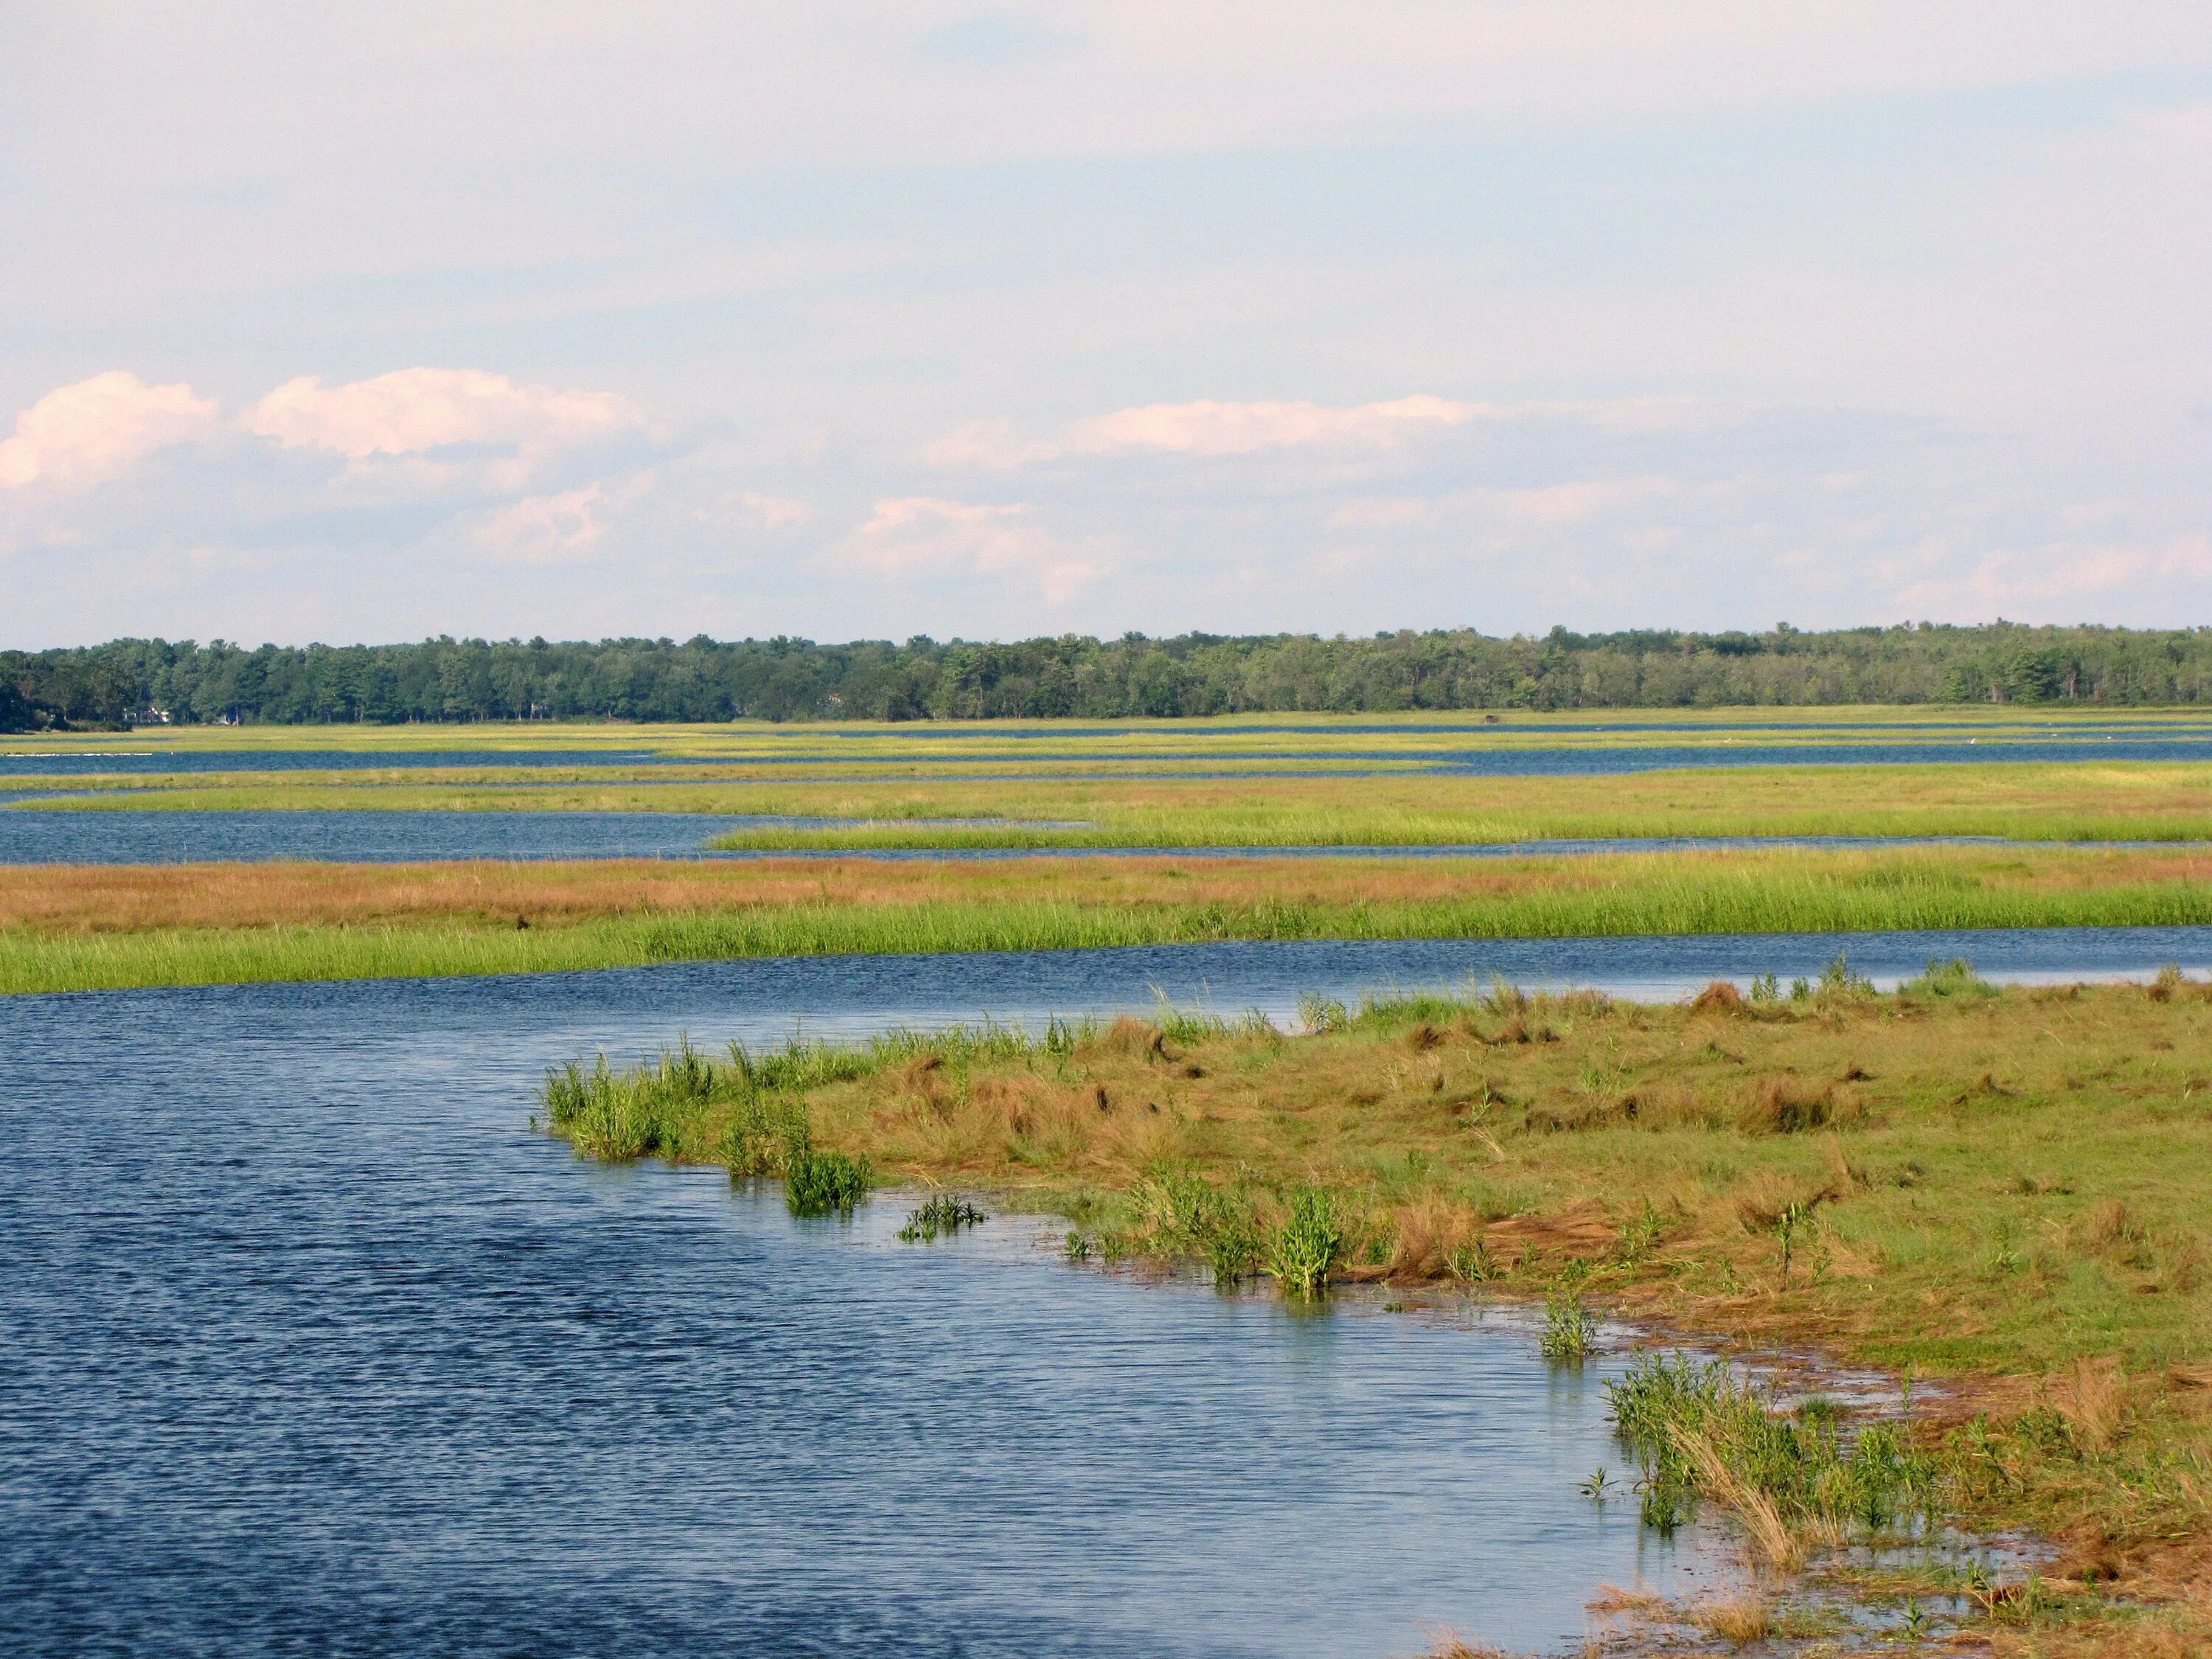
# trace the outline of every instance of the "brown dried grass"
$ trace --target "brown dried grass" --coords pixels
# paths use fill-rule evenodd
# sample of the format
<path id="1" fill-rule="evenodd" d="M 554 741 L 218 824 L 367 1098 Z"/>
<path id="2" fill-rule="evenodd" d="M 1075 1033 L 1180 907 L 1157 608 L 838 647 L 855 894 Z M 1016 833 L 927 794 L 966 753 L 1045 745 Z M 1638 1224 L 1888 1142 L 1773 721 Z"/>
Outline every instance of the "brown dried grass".
<path id="1" fill-rule="evenodd" d="M 613 860 L 523 863 L 490 860 L 398 866 L 272 863 L 125 866 L 0 866 L 0 927 L 58 933 L 198 927 L 257 927 L 461 919 L 507 925 L 571 922 L 615 915 L 817 905 L 909 905 L 937 901 L 1058 902 L 1106 905 L 1331 906 L 1443 901 L 1601 886 L 1596 871 L 1469 871 L 1457 860 L 1203 859 L 1142 857 L 1004 860 L 748 860 L 740 861 Z"/>
<path id="2" fill-rule="evenodd" d="M 1789 1527 L 1769 1496 L 1741 1479 L 1707 1437 L 1677 1423 L 1670 1428 L 1677 1444 L 1697 1474 L 1701 1490 L 1735 1514 L 1748 1538 L 1769 1565 L 1791 1571 L 1803 1563 L 1806 1541 Z"/>
<path id="3" fill-rule="evenodd" d="M 2081 1358 L 2067 1370 L 2044 1380 L 2045 1400 L 2069 1423 L 2079 1444 L 2090 1451 L 2107 1451 L 2119 1437 L 2128 1407 L 2128 1385 L 2117 1360 Z"/>
<path id="4" fill-rule="evenodd" d="M 1765 1640 L 1774 1632 L 1775 1622 L 1771 1605 L 1755 1584 L 1729 1593 L 1714 1593 L 1691 1602 L 1682 1610 L 1686 1621 L 1741 1649 Z"/>

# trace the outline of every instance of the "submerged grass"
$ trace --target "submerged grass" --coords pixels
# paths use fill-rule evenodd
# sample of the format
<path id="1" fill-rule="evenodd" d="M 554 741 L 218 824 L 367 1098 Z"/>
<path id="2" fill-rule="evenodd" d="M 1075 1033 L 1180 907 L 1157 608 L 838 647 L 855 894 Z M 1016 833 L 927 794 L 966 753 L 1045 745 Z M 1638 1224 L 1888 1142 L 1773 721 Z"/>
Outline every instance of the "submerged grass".
<path id="1" fill-rule="evenodd" d="M 1620 1437 L 1639 1461 L 1641 1510 L 1646 1523 L 1669 1533 L 1686 1520 L 1699 1497 L 1719 1502 L 1739 1516 L 1769 1565 L 1799 1565 L 1808 1546 L 1923 1531 L 1936 1517 L 1942 1466 L 1934 1456 L 1911 1446 L 1895 1422 L 1868 1421 L 1848 1431 L 1834 1402 L 1815 1397 L 1790 1407 L 1737 1374 L 1725 1363 L 1657 1354 L 1633 1359 L 1625 1377 L 1607 1386 Z"/>
<path id="2" fill-rule="evenodd" d="M 1730 1517 L 1765 1571 L 1824 1562 L 1839 1545 L 1923 1536 L 1936 1522 L 2044 1531 L 2064 1553 L 2033 1582 L 1917 1567 L 1867 1592 L 1966 1609 L 2005 1652 L 2184 1655 L 2212 1640 L 2212 987 L 2170 973 L 2148 986 L 2026 991 L 1984 987 L 1967 967 L 1942 963 L 1901 994 L 1880 995 L 1840 969 L 1795 998 L 1708 994 L 1668 1007 L 1491 989 L 1328 1008 L 1307 1035 L 1209 1018 L 891 1036 L 842 1049 L 803 1045 L 705 1077 L 683 1046 L 611 1079 L 650 1096 L 599 1144 L 711 1161 L 764 1101 L 803 1122 L 811 1145 L 866 1161 L 887 1180 L 955 1185 L 1066 1215 L 1075 1257 L 1182 1261 L 1227 1282 L 1266 1273 L 1289 1296 L 1352 1280 L 1471 1285 L 1544 1304 L 1547 1347 L 1564 1360 L 1590 1351 L 1601 1310 L 1765 1348 L 1778 1344 L 1908 1372 L 1908 1408 L 1875 1414 L 1778 1392 L 1708 1358 L 1638 1358 L 1612 1391 L 1647 1522 L 1679 1526 L 1700 1504 Z M 548 1086 L 572 1092 L 599 1068 L 579 1065 Z"/>
<path id="3" fill-rule="evenodd" d="M 1672 853 L 1477 860 L 1046 860 L 1017 865 L 796 861 L 727 866 L 653 864 L 78 867 L 0 869 L 0 993 L 203 983 L 528 972 L 758 957 L 1035 950 L 1235 940 L 1467 939 L 2212 923 L 2212 854 L 1941 848 L 1899 852 Z"/>

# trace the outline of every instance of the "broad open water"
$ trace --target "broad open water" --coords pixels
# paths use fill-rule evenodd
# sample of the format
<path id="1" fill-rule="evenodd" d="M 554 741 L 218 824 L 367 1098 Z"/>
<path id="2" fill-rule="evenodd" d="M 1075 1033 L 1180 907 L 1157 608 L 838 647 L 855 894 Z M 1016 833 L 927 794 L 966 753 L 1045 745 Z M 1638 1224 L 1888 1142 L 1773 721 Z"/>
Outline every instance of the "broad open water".
<path id="1" fill-rule="evenodd" d="M 1122 951 L 703 963 L 596 973 L 88 994 L 0 1000 L 0 1650 L 18 1656 L 956 1656 L 1410 1655 L 1438 1625 L 1528 1649 L 1571 1642 L 1601 1583 L 1680 1588 L 1702 1564 L 1575 1492 L 1591 1468 L 1620 1465 L 1601 1410 L 1608 1362 L 1565 1371 L 1542 1363 L 1526 1322 L 1508 1314 L 1382 1316 L 1349 1302 L 1318 1315 L 1066 1267 L 1018 1221 L 930 1247 L 898 1244 L 899 1201 L 880 1195 L 853 1223 L 790 1221 L 773 1192 L 736 1189 L 715 1171 L 586 1165 L 528 1127 L 531 1085 L 547 1063 L 601 1048 L 625 1058 L 687 1030 L 704 1039 L 855 1035 L 900 1024 L 1110 1013 L 1154 1000 L 1287 1014 L 1298 1000 L 1502 977 L 1663 996 L 1720 975 L 1812 972 L 1839 949 L 1881 980 L 1959 954 L 2002 978 L 2096 977 L 2212 963 L 2212 928 L 1550 941 L 1209 945 Z"/>

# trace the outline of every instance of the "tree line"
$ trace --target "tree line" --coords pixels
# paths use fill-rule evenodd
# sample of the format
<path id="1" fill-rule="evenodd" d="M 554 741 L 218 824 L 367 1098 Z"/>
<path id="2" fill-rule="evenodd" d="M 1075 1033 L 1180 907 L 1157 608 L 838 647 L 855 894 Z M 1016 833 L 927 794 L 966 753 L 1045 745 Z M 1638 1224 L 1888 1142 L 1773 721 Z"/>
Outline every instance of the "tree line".
<path id="1" fill-rule="evenodd" d="M 92 647 L 0 653 L 0 730 L 112 729 L 147 723 L 380 723 L 600 719 L 646 721 L 1182 717 L 1249 712 L 1357 712 L 1963 702 L 2165 704 L 2212 701 L 2212 629 L 2033 628 L 2002 623 L 1705 634 L 1662 630 L 1496 638 L 1469 630 L 1404 631 L 1353 638 L 1290 635 L 1041 638 L 1002 643 L 915 639 L 823 645 L 802 639 L 564 641 L 439 638 L 410 644 L 300 647 L 126 639 Z"/>

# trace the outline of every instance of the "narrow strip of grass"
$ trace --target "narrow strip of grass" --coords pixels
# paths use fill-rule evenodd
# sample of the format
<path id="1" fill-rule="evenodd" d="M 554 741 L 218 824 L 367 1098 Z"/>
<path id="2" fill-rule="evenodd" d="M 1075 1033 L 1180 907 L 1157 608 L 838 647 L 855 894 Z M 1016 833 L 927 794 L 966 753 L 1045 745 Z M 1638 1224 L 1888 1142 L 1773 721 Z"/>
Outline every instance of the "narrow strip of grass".
<path id="1" fill-rule="evenodd" d="M 2212 767 L 2194 763 L 2070 763 L 1720 768 L 1596 776 L 1489 777 L 1408 775 L 1323 778 L 1048 779 L 1015 768 L 995 778 L 799 776 L 726 767 L 296 774 L 72 781 L 75 795 L 3 810 L 597 810 L 778 815 L 845 822 L 816 825 L 760 825 L 736 830 L 719 844 L 743 850 L 989 847 L 1391 846 L 1709 836 L 1983 836 L 2036 842 L 2212 840 Z"/>
<path id="2" fill-rule="evenodd" d="M 1182 903 L 1156 892 L 1134 901 L 1110 890 L 1094 897 L 900 897 L 890 902 L 806 902 L 706 912 L 604 915 L 548 926 L 424 917 L 390 921 L 52 933 L 0 929 L 0 994 L 230 982 L 495 974 L 634 966 L 671 961 L 874 953 L 1029 951 L 1236 940 L 1472 939 L 2212 924 L 2212 884 L 2180 878 L 2061 890 L 1982 885 L 1942 865 L 1867 866 L 1841 873 L 1818 868 L 1761 868 L 1652 859 L 1618 859 L 1589 884 L 1405 900 L 1302 902 L 1267 898 Z"/>

